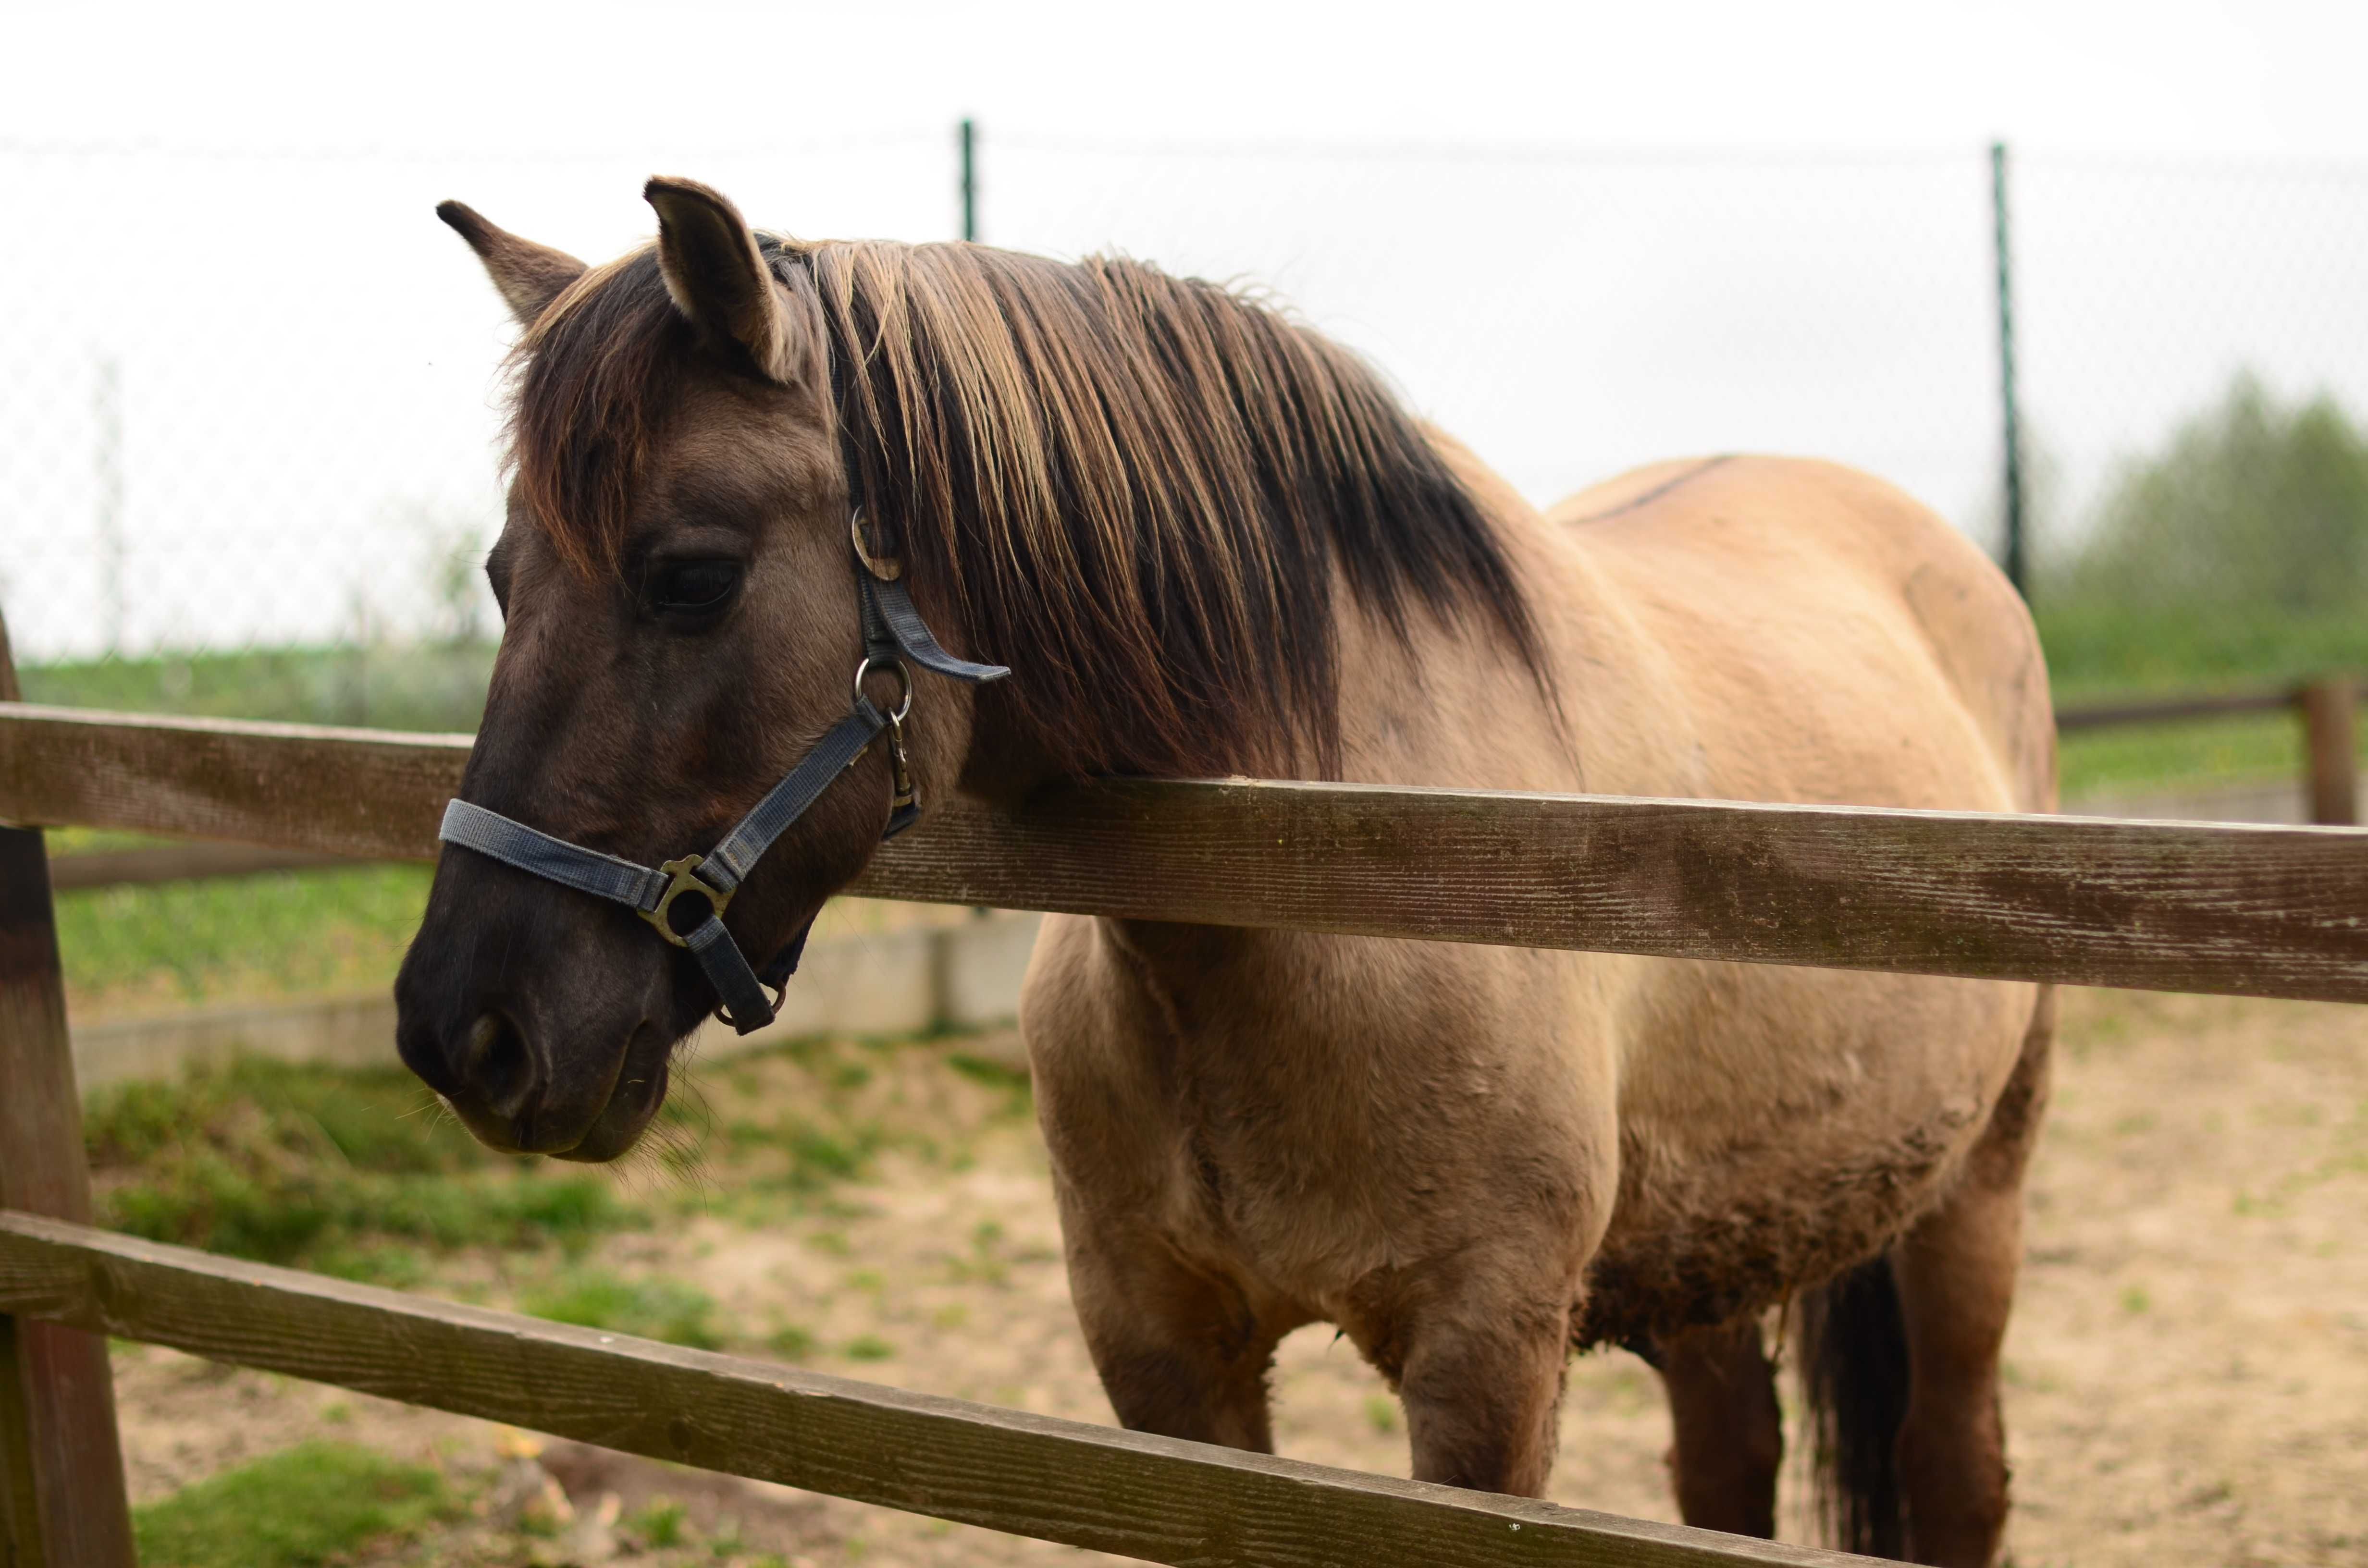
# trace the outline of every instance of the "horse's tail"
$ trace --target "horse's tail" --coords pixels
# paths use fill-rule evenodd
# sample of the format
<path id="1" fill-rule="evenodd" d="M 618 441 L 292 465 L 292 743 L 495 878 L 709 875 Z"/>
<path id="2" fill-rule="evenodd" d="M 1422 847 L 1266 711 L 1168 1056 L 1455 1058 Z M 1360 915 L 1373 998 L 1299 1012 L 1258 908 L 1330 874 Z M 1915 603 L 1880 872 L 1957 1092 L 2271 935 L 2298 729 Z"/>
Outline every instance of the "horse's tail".
<path id="1" fill-rule="evenodd" d="M 1889 1256 L 1879 1255 L 1811 1292 L 1804 1301 L 1800 1330 L 1800 1366 L 1816 1459 L 1817 1509 L 1835 1545 L 1849 1551 L 1892 1559 L 1905 1554 L 1907 1524 L 1895 1452 L 1909 1394 L 1909 1362 L 1900 1300 Z"/>

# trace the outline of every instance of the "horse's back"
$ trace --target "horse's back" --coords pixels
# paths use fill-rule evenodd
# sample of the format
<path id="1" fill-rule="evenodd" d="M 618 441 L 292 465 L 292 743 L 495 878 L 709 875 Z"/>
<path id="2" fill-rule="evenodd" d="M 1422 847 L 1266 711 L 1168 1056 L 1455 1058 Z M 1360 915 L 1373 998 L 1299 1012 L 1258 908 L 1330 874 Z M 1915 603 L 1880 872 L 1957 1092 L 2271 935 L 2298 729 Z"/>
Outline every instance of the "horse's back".
<path id="1" fill-rule="evenodd" d="M 1693 747 L 1678 778 L 1593 778 L 1590 788 L 1753 799 L 2015 811 L 2055 809 L 2053 718 L 2037 637 L 2019 596 L 1978 549 L 1929 508 L 1875 477 L 1828 461 L 1732 456 L 1664 463 L 1625 473 L 1562 502 L 1547 517 L 1586 556 L 1679 702 Z M 1627 761 L 1630 773 L 1666 771 L 1671 759 L 1646 747 Z M 1616 744 L 1606 760 L 1617 770 L 1623 760 Z"/>

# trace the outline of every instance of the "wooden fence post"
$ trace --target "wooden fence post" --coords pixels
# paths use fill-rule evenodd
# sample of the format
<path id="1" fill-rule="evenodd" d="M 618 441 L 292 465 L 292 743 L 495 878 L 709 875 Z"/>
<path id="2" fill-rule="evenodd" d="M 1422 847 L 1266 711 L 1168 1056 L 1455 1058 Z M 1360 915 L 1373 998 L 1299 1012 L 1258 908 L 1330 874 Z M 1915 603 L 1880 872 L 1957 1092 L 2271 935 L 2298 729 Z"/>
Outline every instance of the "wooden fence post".
<path id="1" fill-rule="evenodd" d="M 2296 697 L 2304 722 L 2307 749 L 2306 801 L 2311 824 L 2351 826 L 2358 824 L 2358 776 L 2355 728 L 2356 684 L 2352 676 L 2324 676 L 2301 687 Z"/>
<path id="2" fill-rule="evenodd" d="M 0 1314 L 0 1562 L 17 1568 L 137 1568 L 105 1337 L 45 1322 Z M 91 1204 L 44 843 L 40 830 L 0 826 L 0 1206 L 87 1223 Z M 20 700 L 4 622 L 0 622 L 0 700 Z"/>

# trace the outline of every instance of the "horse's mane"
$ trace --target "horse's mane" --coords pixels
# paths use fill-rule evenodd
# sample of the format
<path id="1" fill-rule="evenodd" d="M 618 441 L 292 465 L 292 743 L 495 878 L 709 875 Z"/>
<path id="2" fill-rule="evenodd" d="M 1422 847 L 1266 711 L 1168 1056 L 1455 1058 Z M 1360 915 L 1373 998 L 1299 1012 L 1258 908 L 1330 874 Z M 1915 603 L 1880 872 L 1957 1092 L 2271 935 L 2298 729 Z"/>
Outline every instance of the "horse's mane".
<path id="1" fill-rule="evenodd" d="M 1362 361 L 1258 300 L 1127 259 L 1093 258 L 1075 265 L 967 244 L 785 244 L 767 238 L 764 250 L 796 304 L 829 335 L 837 403 L 857 494 L 900 544 L 922 602 L 944 606 L 972 653 L 1015 666 L 1005 694 L 1054 765 L 1075 773 L 1209 774 L 1296 766 L 1338 768 L 1336 576 L 1401 640 L 1416 608 L 1500 636 L 1542 683 L 1543 665 L 1533 621 L 1495 529 L 1417 427 Z M 522 343 L 511 450 L 530 514 L 580 568 L 616 567 L 635 480 L 689 364 L 692 340 L 647 249 L 580 278 Z"/>

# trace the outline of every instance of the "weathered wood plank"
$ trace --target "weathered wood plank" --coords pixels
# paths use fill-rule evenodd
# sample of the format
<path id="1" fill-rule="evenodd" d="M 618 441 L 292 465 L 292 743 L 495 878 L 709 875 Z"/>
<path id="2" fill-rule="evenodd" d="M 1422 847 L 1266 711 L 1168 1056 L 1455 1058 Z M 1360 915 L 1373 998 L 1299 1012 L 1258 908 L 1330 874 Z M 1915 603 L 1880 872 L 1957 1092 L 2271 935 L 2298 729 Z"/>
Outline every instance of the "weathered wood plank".
<path id="1" fill-rule="evenodd" d="M 432 858 L 443 803 L 456 790 L 472 737 L 140 715 L 26 705 L 0 708 L 0 823 L 105 827 L 368 858 Z"/>
<path id="2" fill-rule="evenodd" d="M 342 856 L 233 844 L 199 842 L 53 856 L 48 869 L 53 892 L 246 876 L 279 871 L 340 868 L 366 864 Z"/>
<path id="3" fill-rule="evenodd" d="M 7 1315 L 0 1307 L 0 1562 L 21 1568 L 133 1568 L 134 1553 L 105 1339 L 85 1331 Z M 83 1221 L 90 1217 L 90 1196 L 42 835 L 39 831 L 0 827 L 0 1205 Z M 0 624 L 0 699 L 17 695 L 4 623 Z"/>
<path id="4" fill-rule="evenodd" d="M 2297 693 L 2290 687 L 2262 688 L 2144 699 L 2126 702 L 2079 705 L 2059 709 L 2055 717 L 2059 733 L 2069 733 L 2101 728 L 2167 722 L 2199 718 L 2292 710 L 2297 703 Z"/>
<path id="5" fill-rule="evenodd" d="M 931 1396 L 245 1263 L 28 1216 L 0 1212 L 0 1309 L 165 1345 L 203 1356 L 672 1460 L 1149 1561 L 1180 1564 L 1333 1565 L 1385 1562 L 1472 1568 L 1500 1564 L 1595 1564 L 1635 1568 L 1723 1564 L 1841 1565 L 1868 1560 L 1299 1462 Z"/>
<path id="6" fill-rule="evenodd" d="M 1618 798 L 1501 795 L 1359 787 L 1210 782 L 1128 784 L 1077 790 L 1015 818 L 951 812 L 888 848 L 855 890 L 878 895 L 1172 920 L 1730 960 L 2368 1002 L 2368 834 L 2326 829 L 2144 823 Z"/>
<path id="7" fill-rule="evenodd" d="M 1112 781 L 1056 790 L 1016 813 L 948 801 L 923 828 L 887 845 L 851 892 L 872 896 L 1180 921 L 1728 960 L 2368 1002 L 2368 831 L 1529 794 L 1247 781 Z M 0 710 L 0 819 L 84 824 L 386 858 L 431 856 L 434 823 L 466 756 L 463 739 L 148 719 L 26 707 Z"/>

